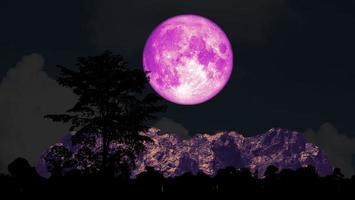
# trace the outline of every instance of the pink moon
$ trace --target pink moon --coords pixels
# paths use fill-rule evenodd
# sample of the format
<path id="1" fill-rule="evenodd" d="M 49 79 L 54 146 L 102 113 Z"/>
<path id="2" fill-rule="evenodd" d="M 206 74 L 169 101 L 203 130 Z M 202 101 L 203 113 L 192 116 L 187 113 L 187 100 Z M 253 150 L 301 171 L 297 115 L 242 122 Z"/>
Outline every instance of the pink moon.
<path id="1" fill-rule="evenodd" d="M 230 78 L 233 66 L 233 54 L 231 45 L 226 35 L 218 25 L 206 18 L 195 15 L 178 15 L 164 21 L 156 27 L 150 35 L 145 45 L 143 55 L 143 65 L 149 79 L 149 83 L 158 94 L 167 100 L 176 104 L 189 105 L 193 105 L 205 102 L 217 95 L 224 87 Z"/>

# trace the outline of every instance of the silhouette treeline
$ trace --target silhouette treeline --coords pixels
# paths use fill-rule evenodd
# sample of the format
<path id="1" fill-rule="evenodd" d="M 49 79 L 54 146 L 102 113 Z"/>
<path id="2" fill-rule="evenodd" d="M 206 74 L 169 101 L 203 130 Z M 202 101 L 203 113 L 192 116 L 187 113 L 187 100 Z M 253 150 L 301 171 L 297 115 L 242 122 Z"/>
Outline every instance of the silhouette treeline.
<path id="1" fill-rule="evenodd" d="M 240 195 L 251 194 L 278 194 L 282 193 L 295 194 L 330 194 L 337 193 L 341 194 L 354 192 L 355 186 L 355 175 L 350 178 L 345 178 L 339 168 L 335 168 L 333 174 L 325 177 L 320 177 L 313 166 L 302 167 L 297 170 L 284 169 L 280 170 L 274 166 L 269 166 L 265 172 L 262 178 L 258 177 L 245 168 L 239 169 L 232 167 L 228 167 L 221 169 L 212 177 L 200 172 L 195 175 L 190 173 L 186 173 L 180 176 L 167 178 L 150 166 L 143 172 L 136 177 L 131 179 L 129 175 L 122 175 L 109 177 L 98 174 L 84 175 L 78 170 L 74 170 L 70 171 L 63 176 L 52 176 L 48 178 L 44 178 L 38 175 L 35 169 L 23 158 L 17 158 L 8 167 L 9 175 L 0 174 L 0 186 L 2 193 L 26 195 L 29 194 L 71 194 L 88 195 L 103 194 L 107 195 L 128 194 L 132 195 L 157 193 L 158 194 L 218 194 L 231 193 Z"/>

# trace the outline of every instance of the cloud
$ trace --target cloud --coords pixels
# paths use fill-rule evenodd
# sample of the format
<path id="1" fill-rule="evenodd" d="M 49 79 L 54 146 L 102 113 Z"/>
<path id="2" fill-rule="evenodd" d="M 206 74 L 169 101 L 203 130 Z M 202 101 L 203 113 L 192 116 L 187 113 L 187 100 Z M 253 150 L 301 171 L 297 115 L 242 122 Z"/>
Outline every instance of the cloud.
<path id="1" fill-rule="evenodd" d="M 339 167 L 346 176 L 350 176 L 355 174 L 354 166 L 353 161 L 355 154 L 355 138 L 350 138 L 346 135 L 338 132 L 338 131 L 332 124 L 328 123 L 324 123 L 317 132 L 310 130 L 305 131 L 305 137 L 311 142 L 316 144 L 325 152 L 327 156 L 335 167 Z"/>
<path id="2" fill-rule="evenodd" d="M 190 136 L 187 129 L 182 125 L 180 123 L 176 122 L 171 119 L 163 117 L 152 126 L 158 128 L 163 132 L 170 133 L 174 134 L 182 139 L 186 139 L 190 137 Z"/>
<path id="3" fill-rule="evenodd" d="M 17 157 L 21 156 L 27 158 L 32 165 L 36 164 L 39 155 L 50 145 L 58 141 L 61 136 L 66 132 L 68 127 L 66 125 L 54 123 L 43 118 L 44 115 L 50 113 L 59 113 L 64 111 L 75 103 L 76 97 L 71 91 L 58 85 L 56 81 L 52 79 L 43 71 L 44 61 L 43 57 L 38 54 L 32 54 L 24 57 L 12 68 L 10 68 L 6 75 L 0 83 L 0 164 L 0 172 L 6 171 L 7 164 Z"/>

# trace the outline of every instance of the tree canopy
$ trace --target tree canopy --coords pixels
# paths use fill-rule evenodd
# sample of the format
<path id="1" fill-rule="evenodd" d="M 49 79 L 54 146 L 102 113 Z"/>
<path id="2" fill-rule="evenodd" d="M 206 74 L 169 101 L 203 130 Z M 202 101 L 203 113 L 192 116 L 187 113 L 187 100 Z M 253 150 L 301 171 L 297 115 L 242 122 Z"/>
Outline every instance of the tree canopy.
<path id="1" fill-rule="evenodd" d="M 121 159 L 125 156 L 132 158 L 143 149 L 143 142 L 150 139 L 139 132 L 147 130 L 147 122 L 156 118 L 156 114 L 165 110 L 167 107 L 160 103 L 161 98 L 154 93 L 150 93 L 145 90 L 148 78 L 146 75 L 148 72 L 135 68 L 130 68 L 121 55 L 116 55 L 109 51 L 106 51 L 99 56 L 79 57 L 76 66 L 77 70 L 72 70 L 76 67 L 70 67 L 58 66 L 60 70 L 60 75 L 57 80 L 60 85 L 72 89 L 75 94 L 78 95 L 78 100 L 74 106 L 66 111 L 62 114 L 51 114 L 44 116 L 56 122 L 71 123 L 70 131 L 76 132 L 73 142 L 88 145 L 97 142 L 92 140 L 91 135 L 99 134 L 101 141 L 101 149 L 102 155 L 100 161 L 102 165 L 102 170 L 109 168 L 112 163 L 109 158 Z M 110 152 L 110 145 L 114 142 L 122 145 L 121 151 Z"/>

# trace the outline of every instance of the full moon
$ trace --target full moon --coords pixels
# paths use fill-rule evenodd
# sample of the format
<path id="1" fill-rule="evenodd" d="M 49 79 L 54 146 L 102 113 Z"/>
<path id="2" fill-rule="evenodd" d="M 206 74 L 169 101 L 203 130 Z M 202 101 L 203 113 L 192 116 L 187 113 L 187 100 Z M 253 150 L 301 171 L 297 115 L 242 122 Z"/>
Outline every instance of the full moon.
<path id="1" fill-rule="evenodd" d="M 211 99 L 221 91 L 229 80 L 233 66 L 233 55 L 231 45 L 226 35 L 218 25 L 206 18 L 195 15 L 178 15 L 164 21 L 156 27 L 150 35 L 145 45 L 143 55 L 143 65 L 149 79 L 149 83 L 157 93 L 167 100 L 177 104 L 188 105 L 192 105 L 202 103 Z"/>

